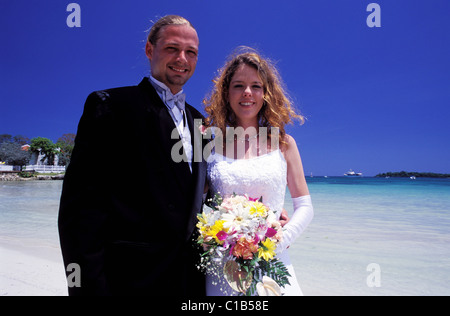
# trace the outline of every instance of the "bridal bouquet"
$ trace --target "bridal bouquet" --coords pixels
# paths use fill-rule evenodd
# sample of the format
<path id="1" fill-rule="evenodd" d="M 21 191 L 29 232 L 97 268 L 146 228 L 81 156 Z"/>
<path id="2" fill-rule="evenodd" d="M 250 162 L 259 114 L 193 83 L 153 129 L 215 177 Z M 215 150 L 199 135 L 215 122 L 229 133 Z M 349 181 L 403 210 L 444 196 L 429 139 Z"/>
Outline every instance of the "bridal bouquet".
<path id="1" fill-rule="evenodd" d="M 281 226 L 273 211 L 263 204 L 261 200 L 250 198 L 246 195 L 236 195 L 224 199 L 217 193 L 209 202 L 202 214 L 197 214 L 198 221 L 197 226 L 199 234 L 197 242 L 202 248 L 203 252 L 199 267 L 204 272 L 214 276 L 218 283 L 226 281 L 233 290 L 245 295 L 252 295 L 256 292 L 260 295 L 281 295 L 280 288 L 289 283 L 288 279 L 290 275 L 283 263 L 276 258 L 275 250 L 283 235 Z M 221 290 L 226 294 L 231 294 L 226 292 L 226 286 L 221 286 Z"/>

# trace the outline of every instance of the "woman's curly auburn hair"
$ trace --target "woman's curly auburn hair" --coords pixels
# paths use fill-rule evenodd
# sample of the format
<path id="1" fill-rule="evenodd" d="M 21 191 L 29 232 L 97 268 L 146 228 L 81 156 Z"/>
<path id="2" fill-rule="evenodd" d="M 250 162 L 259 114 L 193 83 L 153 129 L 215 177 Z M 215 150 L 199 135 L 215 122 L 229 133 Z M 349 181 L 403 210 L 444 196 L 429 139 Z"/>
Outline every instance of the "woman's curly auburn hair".
<path id="1" fill-rule="evenodd" d="M 263 99 L 264 101 L 263 106 L 258 114 L 259 126 L 268 128 L 268 137 L 271 137 L 270 131 L 272 127 L 278 128 L 280 144 L 288 144 L 284 141 L 285 131 L 285 125 L 293 122 L 293 119 L 298 119 L 303 125 L 305 118 L 301 115 L 296 113 L 292 106 L 292 102 L 284 88 L 282 81 L 277 69 L 268 59 L 264 58 L 255 50 L 248 47 L 240 47 L 227 61 L 223 67 L 219 70 L 219 74 L 213 81 L 214 87 L 209 97 L 203 100 L 205 106 L 205 110 L 208 115 L 205 121 L 207 127 L 215 126 L 220 129 L 225 136 L 227 127 L 237 127 L 237 123 L 235 115 L 228 101 L 228 94 L 231 81 L 235 73 L 241 65 L 247 65 L 256 69 L 263 83 L 264 94 Z"/>

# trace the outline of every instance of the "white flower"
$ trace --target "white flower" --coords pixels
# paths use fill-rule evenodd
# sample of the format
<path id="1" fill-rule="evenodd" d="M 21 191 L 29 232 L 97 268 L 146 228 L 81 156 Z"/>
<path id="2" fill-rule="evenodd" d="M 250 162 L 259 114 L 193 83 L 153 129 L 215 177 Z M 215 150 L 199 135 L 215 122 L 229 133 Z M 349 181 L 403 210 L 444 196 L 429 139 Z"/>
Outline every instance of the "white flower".
<path id="1" fill-rule="evenodd" d="M 258 282 L 256 286 L 257 292 L 259 296 L 281 296 L 281 289 L 279 285 L 272 279 L 270 277 L 264 276 L 263 276 L 263 282 Z"/>
<path id="2" fill-rule="evenodd" d="M 226 213 L 222 214 L 222 218 L 225 222 L 223 227 L 234 230 L 241 231 L 248 227 L 252 219 L 248 208 L 246 208 L 241 205 L 237 205 L 231 210 Z"/>
<path id="3" fill-rule="evenodd" d="M 266 220 L 269 225 L 272 225 L 272 223 L 279 223 L 278 219 L 276 217 L 275 213 L 271 211 L 269 211 L 268 215 Z"/>

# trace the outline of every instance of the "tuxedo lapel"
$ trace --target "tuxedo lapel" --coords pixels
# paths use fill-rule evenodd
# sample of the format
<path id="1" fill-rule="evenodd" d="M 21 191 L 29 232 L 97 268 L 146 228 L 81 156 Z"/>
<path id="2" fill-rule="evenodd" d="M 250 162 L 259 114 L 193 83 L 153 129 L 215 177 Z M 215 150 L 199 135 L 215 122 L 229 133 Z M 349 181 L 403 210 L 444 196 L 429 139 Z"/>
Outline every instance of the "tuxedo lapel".
<path id="1" fill-rule="evenodd" d="M 195 174 L 196 170 L 194 169 L 198 168 L 198 164 L 194 163 L 201 161 L 202 149 L 202 136 L 200 132 L 201 119 L 194 120 L 191 112 L 188 106 L 186 106 L 186 113 L 187 121 L 191 137 L 192 153 L 193 151 L 192 162 L 192 173 Z"/>
<path id="2" fill-rule="evenodd" d="M 187 186 L 190 184 L 192 176 L 185 158 L 180 162 L 175 162 L 171 152 L 176 148 L 179 148 L 181 140 L 172 118 L 167 108 L 156 92 L 152 85 L 149 83 L 147 77 L 139 84 L 146 92 L 149 98 L 148 103 L 146 101 L 147 111 L 153 119 L 148 120 L 149 124 L 156 124 L 155 128 L 151 128 L 156 138 L 153 142 L 161 144 L 161 149 L 163 152 L 164 161 L 160 162 L 168 167 L 169 172 L 173 173 L 172 177 L 176 178 L 179 185 L 182 190 L 186 190 Z"/>
<path id="3" fill-rule="evenodd" d="M 188 240 L 194 231 L 196 220 L 196 214 L 201 212 L 203 195 L 206 178 L 206 163 L 203 158 L 203 149 L 202 136 L 200 132 L 200 126 L 196 125 L 189 105 L 186 106 L 186 116 L 191 136 L 191 140 L 193 151 L 192 174 L 189 168 L 188 162 L 183 161 L 178 163 L 174 162 L 171 154 L 174 147 L 180 148 L 181 140 L 178 134 L 176 138 L 172 139 L 171 135 L 178 132 L 172 118 L 169 113 L 167 108 L 156 92 L 152 85 L 149 83 L 147 78 L 144 78 L 140 85 L 147 95 L 146 106 L 149 117 L 146 124 L 155 124 L 156 126 L 151 129 L 155 136 L 154 144 L 161 144 L 160 148 L 163 152 L 161 164 L 167 167 L 167 176 L 175 178 L 181 190 L 188 193 L 191 202 L 187 224 L 185 239 Z"/>
<path id="4" fill-rule="evenodd" d="M 193 201 L 191 209 L 191 213 L 188 222 L 186 239 L 190 238 L 195 227 L 197 213 L 201 212 L 203 201 L 203 196 L 206 178 L 206 163 L 203 157 L 203 146 L 202 135 L 200 132 L 201 119 L 199 119 L 200 124 L 196 121 L 194 119 L 187 105 L 186 107 L 186 111 L 188 123 L 190 130 L 193 150 L 192 173 L 194 180 Z"/>

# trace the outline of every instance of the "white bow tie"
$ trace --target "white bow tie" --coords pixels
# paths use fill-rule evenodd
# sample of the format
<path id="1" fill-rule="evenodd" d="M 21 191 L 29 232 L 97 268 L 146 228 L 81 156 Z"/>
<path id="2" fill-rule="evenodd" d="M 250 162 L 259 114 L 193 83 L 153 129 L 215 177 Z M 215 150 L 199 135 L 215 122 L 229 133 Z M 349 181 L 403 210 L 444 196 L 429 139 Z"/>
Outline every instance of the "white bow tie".
<path id="1" fill-rule="evenodd" d="M 167 92 L 165 92 L 165 101 L 166 103 L 169 107 L 172 110 L 174 106 L 177 106 L 180 111 L 184 111 L 185 109 L 185 94 L 183 93 L 179 94 L 175 96 L 171 93 Z"/>

